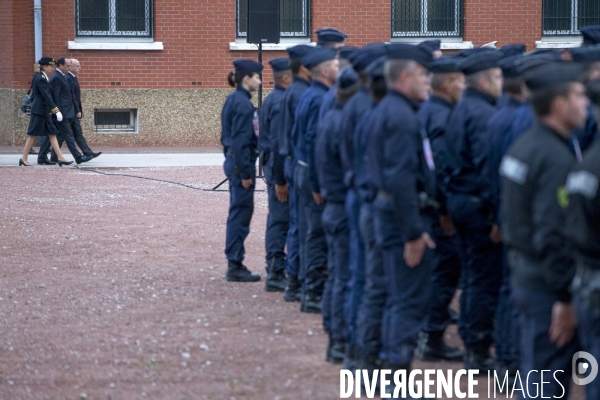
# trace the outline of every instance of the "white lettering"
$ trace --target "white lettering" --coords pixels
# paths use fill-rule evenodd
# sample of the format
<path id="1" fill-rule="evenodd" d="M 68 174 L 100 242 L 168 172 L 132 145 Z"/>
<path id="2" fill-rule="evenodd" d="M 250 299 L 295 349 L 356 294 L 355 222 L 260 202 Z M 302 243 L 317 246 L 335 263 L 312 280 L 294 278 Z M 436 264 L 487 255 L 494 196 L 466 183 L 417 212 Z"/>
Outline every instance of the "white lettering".
<path id="1" fill-rule="evenodd" d="M 454 386 L 456 397 L 462 399 L 466 398 L 466 393 L 460 391 L 460 380 L 461 376 L 466 375 L 466 370 L 462 369 L 457 371 L 454 380 Z"/>
<path id="2" fill-rule="evenodd" d="M 401 370 L 397 370 L 394 374 L 394 380 L 395 388 L 393 394 L 393 398 L 405 398 L 406 397 L 407 389 L 406 385 L 407 379 L 407 375 L 406 377 L 407 371 L 403 369 Z M 400 396 L 400 390 L 402 391 L 401 396 L 402 397 L 398 397 Z M 402 377 L 402 381 L 400 381 L 400 377 Z"/>
<path id="3" fill-rule="evenodd" d="M 342 369 L 340 372 L 340 398 L 350 398 L 352 394 L 353 380 L 354 380 L 351 371 Z"/>
<path id="4" fill-rule="evenodd" d="M 526 385 L 526 389 L 528 397 L 533 398 L 537 398 L 539 392 L 538 389 L 538 383 L 534 381 L 530 386 L 530 384 L 529 377 L 530 379 L 530 374 L 534 372 L 538 373 L 538 370 L 532 370 L 527 374 Z M 535 396 L 533 396 L 529 393 L 529 389 L 531 385 L 535 386 L 536 391 Z"/>
<path id="5" fill-rule="evenodd" d="M 422 382 L 423 381 L 419 380 L 415 382 L 415 379 L 416 375 L 422 375 L 422 371 L 417 369 L 418 370 L 412 370 L 409 376 L 409 388 L 408 386 L 409 394 L 410 396 L 416 398 L 422 398 L 423 395 L 422 390 Z M 416 391 L 413 389 L 417 389 Z"/>
<path id="6" fill-rule="evenodd" d="M 447 370 L 447 379 L 442 370 L 438 370 L 437 379 L 437 396 L 438 398 L 442 397 L 442 388 L 445 393 L 445 397 L 449 397 L 449 398 L 453 397 L 452 388 L 452 370 Z"/>
<path id="7" fill-rule="evenodd" d="M 511 398 L 514 398 L 514 394 L 515 390 L 521 391 L 522 393 L 523 398 L 524 396 L 525 391 L 523 388 L 522 382 L 519 371 L 518 370 L 515 376 L 515 379 L 511 393 Z M 517 381 L 519 385 L 517 386 Z"/>
<path id="8" fill-rule="evenodd" d="M 391 383 L 389 382 L 391 381 L 386 378 L 391 372 L 391 370 L 387 369 L 385 369 L 380 371 L 380 397 L 383 398 L 391 398 L 390 394 L 388 393 L 387 392 L 387 386 Z"/>
<path id="9" fill-rule="evenodd" d="M 544 372 L 551 372 L 551 370 L 542 370 L 541 373 L 541 398 L 550 398 L 549 396 L 547 397 L 544 396 L 544 384 L 546 383 L 550 383 L 549 381 L 545 382 L 544 379 Z"/>
<path id="10" fill-rule="evenodd" d="M 556 374 L 559 372 L 563 372 L 564 374 L 564 370 L 556 370 L 553 375 L 553 376 L 556 381 L 561 387 L 563 391 L 561 395 L 557 397 L 558 396 L 554 396 L 554 398 L 564 398 L 565 394 L 566 394 L 564 386 L 562 385 L 560 381 L 556 376 Z"/>
<path id="11" fill-rule="evenodd" d="M 479 370 L 469 370 L 468 373 L 468 394 L 469 398 L 479 398 L 479 395 L 474 393 L 474 387 L 478 385 L 478 381 L 474 376 L 479 374 Z"/>
<path id="12" fill-rule="evenodd" d="M 437 372 L 434 370 L 425 370 L 424 376 L 424 381 L 423 383 L 424 395 L 422 395 L 426 398 L 431 398 L 436 395 L 430 392 L 431 387 L 435 382 L 433 378 L 431 376 Z"/>
<path id="13" fill-rule="evenodd" d="M 501 385 L 499 379 L 498 381 L 497 371 L 494 371 L 494 396 L 496 396 L 496 388 L 498 388 L 499 392 L 502 393 L 504 389 L 504 388 L 506 384 L 506 391 L 508 392 L 509 389 L 508 384 L 508 371 L 505 372 L 504 379 L 503 378 L 502 383 Z"/>
<path id="14" fill-rule="evenodd" d="M 369 377 L 368 370 L 363 370 L 363 378 L 365 389 L 365 393 L 368 398 L 374 398 L 375 396 L 376 387 L 376 383 L 378 379 L 379 370 L 375 369 L 373 373 L 372 377 Z"/>

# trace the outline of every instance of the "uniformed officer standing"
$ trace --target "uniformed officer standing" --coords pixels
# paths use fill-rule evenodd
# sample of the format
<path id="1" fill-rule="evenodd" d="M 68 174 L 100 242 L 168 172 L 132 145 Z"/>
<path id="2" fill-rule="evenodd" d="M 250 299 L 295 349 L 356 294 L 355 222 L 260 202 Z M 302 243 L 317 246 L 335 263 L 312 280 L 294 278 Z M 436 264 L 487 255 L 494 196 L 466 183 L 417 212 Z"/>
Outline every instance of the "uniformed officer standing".
<path id="1" fill-rule="evenodd" d="M 451 319 L 448 310 L 449 305 L 454 296 L 459 283 L 461 267 L 458 238 L 446 208 L 446 198 L 443 180 L 447 172 L 445 131 L 450 114 L 454 106 L 460 99 L 465 88 L 465 78 L 459 66 L 460 59 L 455 57 L 443 57 L 432 63 L 429 69 L 433 74 L 431 78 L 432 94 L 427 101 L 420 105 L 418 115 L 423 129 L 422 134 L 430 143 L 435 165 L 435 188 L 432 193 L 428 193 L 435 216 L 432 220 L 432 238 L 436 244 L 430 280 L 430 294 L 428 302 L 427 314 L 417 351 L 417 358 L 428 361 L 442 360 L 461 361 L 464 353 L 459 349 L 449 347 L 444 343 L 443 334 Z"/>
<path id="2" fill-rule="evenodd" d="M 292 81 L 292 76 L 288 57 L 270 60 L 269 62 L 273 70 L 273 77 L 275 84 L 275 88 L 267 97 L 263 103 L 260 112 L 260 132 L 258 142 L 258 149 L 263 158 L 264 174 L 268 189 L 268 204 L 269 210 L 265 237 L 267 274 L 265 285 L 265 290 L 271 292 L 276 291 L 283 292 L 287 282 L 285 275 L 286 258 L 285 251 L 286 238 L 289 227 L 289 204 L 286 198 L 278 199 L 283 195 L 277 193 L 277 188 L 273 178 L 273 169 L 283 170 L 284 157 L 279 154 L 278 131 L 282 125 L 280 121 L 282 115 L 281 111 L 283 98 L 285 91 Z"/>
<path id="3" fill-rule="evenodd" d="M 500 171 L 502 178 L 502 233 L 509 252 L 513 301 L 519 313 L 520 337 L 520 357 L 519 368 L 522 376 L 528 376 L 523 383 L 528 388 L 519 398 L 528 398 L 541 391 L 547 397 L 562 398 L 569 393 L 573 356 L 578 350 L 576 335 L 577 322 L 569 288 L 575 270 L 573 257 L 566 245 L 566 238 L 563 232 L 568 195 L 564 186 L 569 171 L 576 161 L 575 154 L 570 150 L 568 142 L 573 130 L 585 124 L 589 102 L 583 85 L 577 81 L 583 70 L 581 66 L 571 63 L 558 63 L 534 69 L 525 76 L 526 84 L 532 92 L 530 101 L 539 122 L 514 143 L 502 161 Z M 546 374 L 555 379 L 544 379 L 542 370 L 551 371 Z"/>
<path id="4" fill-rule="evenodd" d="M 384 273 L 387 281 L 388 297 L 383 314 L 380 357 L 384 362 L 383 368 L 394 370 L 409 370 L 419 333 L 423 322 L 428 291 L 431 251 L 425 249 L 434 245 L 428 233 L 429 229 L 427 217 L 420 213 L 418 193 L 425 182 L 419 182 L 427 173 L 428 167 L 424 159 L 420 125 L 416 113 L 419 103 L 427 100 L 430 88 L 430 83 L 426 67 L 432 62 L 432 56 L 429 51 L 409 44 L 392 44 L 385 47 L 388 58 L 385 68 L 388 93 L 374 110 L 370 120 L 372 124 L 368 152 L 368 170 L 371 182 L 378 191 L 374 204 L 375 230 L 378 244 L 382 250 Z"/>
<path id="5" fill-rule="evenodd" d="M 340 151 L 343 138 L 341 129 L 342 109 L 358 88 L 358 76 L 351 66 L 347 66 L 340 71 L 337 78 L 336 102 L 333 108 L 326 113 L 319 122 L 318 126 L 315 150 L 315 163 L 320 189 L 320 194 L 325 202 L 322 218 L 322 223 L 327 241 L 327 260 L 328 274 L 324 292 L 329 294 L 330 301 L 323 303 L 323 316 L 331 318 L 323 324 L 329 328 L 328 333 L 330 339 L 326 359 L 335 363 L 341 363 L 344 358 L 344 346 L 347 341 L 347 323 L 344 313 L 345 298 L 350 278 L 349 261 L 349 225 L 345 207 L 346 189 Z"/>
<path id="6" fill-rule="evenodd" d="M 568 175 L 566 187 L 569 195 L 569 206 L 567 212 L 566 233 L 574 244 L 576 250 L 577 270 L 573 283 L 573 288 L 579 325 L 579 336 L 583 349 L 593 355 L 596 360 L 600 359 L 600 209 L 600 193 L 599 189 L 600 175 L 600 142 L 596 141 L 583 156 L 583 161 L 576 169 Z M 586 84 L 588 95 L 594 104 L 594 111 L 600 117 L 600 79 Z M 596 378 L 585 386 L 586 398 L 591 399 L 600 398 L 600 380 Z"/>
<path id="7" fill-rule="evenodd" d="M 495 103 L 502 93 L 502 73 L 498 63 L 503 54 L 493 49 L 478 49 L 461 61 L 460 67 L 465 76 L 467 88 L 462 98 L 451 113 L 446 132 L 449 153 L 448 162 L 452 172 L 447 179 L 447 205 L 449 213 L 458 233 L 464 259 L 462 275 L 463 290 L 460 301 L 460 311 L 459 332 L 465 344 L 465 369 L 478 369 L 481 374 L 493 367 L 493 362 L 490 358 L 489 351 L 493 341 L 493 324 L 502 273 L 502 251 L 498 226 L 494 223 L 488 186 L 483 174 L 486 151 L 486 141 L 487 123 L 496 111 Z"/>
<path id="8" fill-rule="evenodd" d="M 299 236 L 299 225 L 307 222 L 303 219 L 298 221 L 298 198 L 293 178 L 296 162 L 293 157 L 293 148 L 291 135 L 297 104 L 302 94 L 310 85 L 311 77 L 310 72 L 302 63 L 302 58 L 315 49 L 311 45 L 297 45 L 287 49 L 290 60 L 290 66 L 293 76 L 293 82 L 285 92 L 282 101 L 282 116 L 280 120 L 281 127 L 277 128 L 280 155 L 285 158 L 283 168 L 275 163 L 273 170 L 273 175 L 279 200 L 284 201 L 287 197 L 289 204 L 289 227 L 286 244 L 287 250 L 287 263 L 285 272 L 288 280 L 283 297 L 285 301 L 292 302 L 301 301 L 301 283 L 304 277 L 299 275 L 301 269 L 300 248 L 304 246 L 301 242 Z"/>
<path id="9" fill-rule="evenodd" d="M 340 71 L 344 67 L 349 64 L 348 57 L 357 47 L 345 46 L 345 41 L 348 35 L 341 31 L 335 28 L 328 27 L 314 31 L 317 36 L 317 47 L 329 47 L 334 48 L 338 51 L 339 61 L 339 67 Z M 335 100 L 336 83 L 329 88 L 323 99 L 319 115 L 320 120 L 326 112 L 333 108 Z"/>
<path id="10" fill-rule="evenodd" d="M 258 117 L 256 110 L 250 100 L 252 92 L 257 91 L 261 83 L 260 74 L 263 68 L 261 64 L 253 60 L 239 59 L 232 62 L 236 70 L 229 73 L 228 80 L 230 86 L 235 87 L 235 91 L 228 96 L 222 110 L 222 126 L 221 141 L 225 155 L 224 170 L 229 182 L 230 200 L 229 213 L 227 221 L 225 252 L 228 262 L 226 277 L 227 281 L 250 282 L 260 281 L 260 276 L 249 271 L 242 263 L 245 255 L 244 241 L 248 234 L 254 206 L 254 194 L 257 151 Z"/>
<path id="11" fill-rule="evenodd" d="M 314 150 L 319 112 L 323 97 L 327 91 L 336 81 L 338 70 L 338 62 L 336 50 L 332 48 L 317 48 L 303 58 L 303 64 L 311 70 L 312 82 L 310 88 L 303 93 L 298 104 L 292 130 L 292 138 L 294 150 L 294 157 L 297 163 L 294 176 L 299 202 L 299 221 L 306 220 L 306 233 L 301 232 L 304 226 L 300 225 L 299 239 L 306 238 L 304 253 L 301 246 L 301 259 L 305 257 L 306 262 L 301 262 L 301 267 L 305 267 L 303 287 L 303 296 L 300 309 L 304 312 L 321 313 L 321 299 L 325 282 L 327 255 L 327 245 L 321 222 L 321 217 L 323 209 L 323 199 L 320 193 L 314 161 Z"/>

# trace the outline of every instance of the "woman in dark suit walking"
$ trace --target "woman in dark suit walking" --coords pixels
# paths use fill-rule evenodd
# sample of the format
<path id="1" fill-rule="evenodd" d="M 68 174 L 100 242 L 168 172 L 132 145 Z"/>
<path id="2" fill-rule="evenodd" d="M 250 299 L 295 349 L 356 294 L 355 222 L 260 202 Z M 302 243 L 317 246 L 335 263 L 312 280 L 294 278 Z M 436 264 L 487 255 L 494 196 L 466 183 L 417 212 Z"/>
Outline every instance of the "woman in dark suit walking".
<path id="1" fill-rule="evenodd" d="M 61 152 L 56 137 L 58 130 L 51 115 L 55 115 L 58 121 L 61 122 L 63 117 L 58 108 L 54 103 L 51 92 L 49 80 L 56 68 L 56 62 L 50 57 L 42 57 L 39 61 L 41 73 L 36 76 L 32 84 L 32 91 L 34 99 L 31 110 L 31 118 L 27 133 L 28 137 L 24 149 L 22 157 L 19 161 L 19 166 L 30 166 L 28 159 L 29 152 L 33 145 L 37 136 L 43 136 L 48 135 L 52 146 L 58 158 L 58 166 L 70 165 L 73 161 L 67 161 Z"/>

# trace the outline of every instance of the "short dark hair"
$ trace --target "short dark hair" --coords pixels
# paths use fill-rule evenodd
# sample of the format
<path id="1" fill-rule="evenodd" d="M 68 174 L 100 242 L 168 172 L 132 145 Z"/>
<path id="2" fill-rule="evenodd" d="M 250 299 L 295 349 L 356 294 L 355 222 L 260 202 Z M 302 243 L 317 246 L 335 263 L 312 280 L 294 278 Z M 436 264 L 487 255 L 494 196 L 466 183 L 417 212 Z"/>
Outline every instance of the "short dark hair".
<path id="1" fill-rule="evenodd" d="M 292 72 L 293 75 L 298 75 L 300 71 L 300 69 L 302 65 L 301 58 L 297 58 L 295 59 L 291 59 L 290 62 L 290 68 Z"/>
<path id="2" fill-rule="evenodd" d="M 317 41 L 317 46 L 324 47 L 329 47 L 333 48 L 337 46 L 339 43 L 340 42 L 326 41 Z"/>
<path id="3" fill-rule="evenodd" d="M 228 82 L 230 86 L 235 88 L 235 87 L 240 85 L 242 82 L 245 76 L 248 76 L 253 77 L 256 73 L 257 72 L 245 71 L 230 71 L 227 77 Z"/>
<path id="4" fill-rule="evenodd" d="M 59 58 L 56 61 L 57 66 L 65 65 L 68 58 L 68 57 L 63 56 Z"/>
<path id="5" fill-rule="evenodd" d="M 339 88 L 336 91 L 335 95 L 336 101 L 342 104 L 346 104 L 351 97 L 356 93 L 359 87 L 359 83 L 357 81 L 355 84 L 349 87 L 343 89 Z"/>
<path id="6" fill-rule="evenodd" d="M 281 84 L 281 80 L 282 81 L 284 76 L 286 75 L 290 75 L 292 71 L 288 70 L 284 70 L 282 71 L 278 71 L 273 73 L 273 76 L 275 84 Z"/>
<path id="7" fill-rule="evenodd" d="M 524 85 L 524 81 L 523 77 L 505 77 L 503 83 L 503 87 L 504 91 L 505 91 L 511 95 L 520 95 L 523 93 Z"/>
<path id="8" fill-rule="evenodd" d="M 573 82 L 566 82 L 560 84 L 554 85 L 533 91 L 530 97 L 530 103 L 537 117 L 544 117 L 550 115 L 552 104 L 559 97 L 567 97 L 572 89 Z"/>

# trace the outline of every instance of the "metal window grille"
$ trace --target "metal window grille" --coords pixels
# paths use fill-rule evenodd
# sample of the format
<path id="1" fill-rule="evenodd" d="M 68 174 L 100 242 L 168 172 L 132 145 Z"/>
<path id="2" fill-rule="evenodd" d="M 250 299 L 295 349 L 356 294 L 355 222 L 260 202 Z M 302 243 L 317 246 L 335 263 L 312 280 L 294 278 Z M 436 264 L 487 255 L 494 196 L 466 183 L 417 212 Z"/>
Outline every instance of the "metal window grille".
<path id="1" fill-rule="evenodd" d="M 153 14 L 152 7 L 153 0 L 75 0 L 75 14 L 76 36 L 81 37 L 152 37 Z"/>
<path id="2" fill-rule="evenodd" d="M 280 0 L 280 36 L 283 38 L 302 38 L 309 37 L 309 20 L 310 0 Z M 246 37 L 247 31 L 248 0 L 236 0 L 236 38 Z"/>
<path id="3" fill-rule="evenodd" d="M 579 28 L 588 25 L 600 25 L 600 1 L 596 0 L 543 0 L 542 10 L 543 26 L 543 35 L 549 36 L 578 35 L 580 34 Z"/>
<path id="4" fill-rule="evenodd" d="M 122 109 L 110 110 L 94 109 L 94 122 L 95 132 L 100 133 L 125 132 L 129 132 L 133 133 L 137 131 L 137 109 Z"/>
<path id="5" fill-rule="evenodd" d="M 462 37 L 463 21 L 463 0 L 392 0 L 392 37 Z"/>

